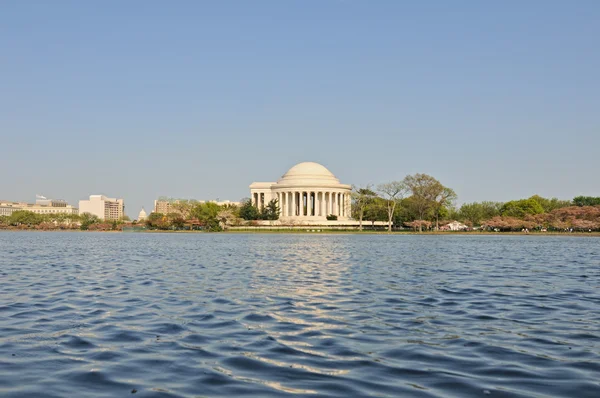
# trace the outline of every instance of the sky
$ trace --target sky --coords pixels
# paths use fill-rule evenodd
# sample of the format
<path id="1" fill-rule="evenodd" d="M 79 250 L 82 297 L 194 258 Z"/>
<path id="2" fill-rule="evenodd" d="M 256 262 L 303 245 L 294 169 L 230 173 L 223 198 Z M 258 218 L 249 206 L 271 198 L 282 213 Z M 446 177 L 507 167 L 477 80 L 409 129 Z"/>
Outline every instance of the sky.
<path id="1" fill-rule="evenodd" d="M 297 162 L 314 161 L 323 164 L 344 183 L 361 186 L 392 181 L 417 172 L 430 174 L 457 192 L 460 203 L 485 200 L 504 201 L 539 195 L 567 199 L 580 195 L 600 195 L 600 2 L 595 0 L 420 1 L 380 0 L 127 1 L 3 0 L 0 9 L 0 199 L 33 202 L 37 193 L 75 203 L 95 193 L 124 199 L 128 216 L 135 218 L 143 205 L 148 212 L 157 196 L 236 201 L 249 195 L 249 184 L 255 181 L 275 181 Z"/>

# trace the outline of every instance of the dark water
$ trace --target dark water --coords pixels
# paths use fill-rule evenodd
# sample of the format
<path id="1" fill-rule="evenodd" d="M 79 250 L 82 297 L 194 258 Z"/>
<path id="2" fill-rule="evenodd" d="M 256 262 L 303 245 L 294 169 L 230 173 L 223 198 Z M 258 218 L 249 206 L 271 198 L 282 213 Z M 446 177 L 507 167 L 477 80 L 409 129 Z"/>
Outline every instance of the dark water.
<path id="1" fill-rule="evenodd" d="M 83 397 L 324 396 L 337 397 L 379 396 L 384 397 L 600 397 L 600 238 L 563 237 L 288 235 L 40 233 L 0 233 L 0 397 Z"/>

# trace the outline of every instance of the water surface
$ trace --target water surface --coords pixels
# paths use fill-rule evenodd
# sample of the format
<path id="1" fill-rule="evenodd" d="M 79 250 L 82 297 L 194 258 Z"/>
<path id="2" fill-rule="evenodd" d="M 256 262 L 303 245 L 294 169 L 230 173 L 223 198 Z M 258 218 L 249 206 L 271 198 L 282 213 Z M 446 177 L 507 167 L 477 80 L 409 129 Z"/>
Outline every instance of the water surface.
<path id="1" fill-rule="evenodd" d="M 292 396 L 347 397 L 600 397 L 600 239 L 538 236 L 464 236 L 149 234 L 0 232 L 0 397 L 173 397 L 238 396 L 261 397 Z"/>

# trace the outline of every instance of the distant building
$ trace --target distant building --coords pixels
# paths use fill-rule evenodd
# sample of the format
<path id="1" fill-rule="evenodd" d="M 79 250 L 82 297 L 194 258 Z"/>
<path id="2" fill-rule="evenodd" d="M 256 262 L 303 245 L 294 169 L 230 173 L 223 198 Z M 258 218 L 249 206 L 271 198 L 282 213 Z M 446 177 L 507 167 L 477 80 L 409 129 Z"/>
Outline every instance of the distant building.
<path id="1" fill-rule="evenodd" d="M 103 220 L 109 220 L 109 221 L 122 219 L 124 215 L 124 203 L 123 199 L 109 198 L 103 195 L 90 195 L 89 200 L 79 200 L 79 214 L 88 213 L 95 215 Z"/>
<path id="2" fill-rule="evenodd" d="M 138 217 L 138 221 L 142 221 L 146 219 L 147 218 L 147 214 L 144 209 L 143 206 L 141 210 L 139 213 Z"/>
<path id="3" fill-rule="evenodd" d="M 451 231 L 463 231 L 468 229 L 469 227 L 466 225 L 457 221 L 452 222 L 441 227 L 440 226 L 440 230 Z"/>
<path id="4" fill-rule="evenodd" d="M 26 203 L 22 203 L 5 201 L 0 201 L 0 216 L 11 216 L 14 211 L 18 211 L 23 209 L 20 207 L 23 207 L 27 205 Z"/>
<path id="5" fill-rule="evenodd" d="M 174 208 L 173 209 L 173 205 L 179 203 L 180 201 L 179 199 L 175 199 L 159 198 L 159 199 L 154 201 L 154 213 L 168 214 L 171 213 L 176 212 Z"/>
<path id="6" fill-rule="evenodd" d="M 0 216 L 9 216 L 16 211 L 28 211 L 39 214 L 56 214 L 61 213 L 77 215 L 79 210 L 63 200 L 48 199 L 42 196 L 38 196 L 35 204 L 23 202 L 16 202 L 0 201 Z"/>

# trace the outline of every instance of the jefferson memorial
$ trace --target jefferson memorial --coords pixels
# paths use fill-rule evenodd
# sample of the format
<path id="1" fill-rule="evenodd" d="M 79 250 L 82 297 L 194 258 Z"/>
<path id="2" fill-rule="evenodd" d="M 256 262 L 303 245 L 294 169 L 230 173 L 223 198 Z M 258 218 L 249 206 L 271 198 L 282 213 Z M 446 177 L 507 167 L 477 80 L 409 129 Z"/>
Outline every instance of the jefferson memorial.
<path id="1" fill-rule="evenodd" d="M 277 199 L 281 211 L 280 216 L 281 222 L 296 222 L 310 224 L 332 224 L 336 221 L 327 221 L 327 216 L 332 215 L 337 216 L 337 222 L 341 224 L 351 219 L 351 186 L 342 183 L 325 167 L 320 164 L 312 162 L 303 162 L 292 167 L 276 182 L 255 182 L 250 185 L 252 203 L 261 210 L 273 199 Z"/>

